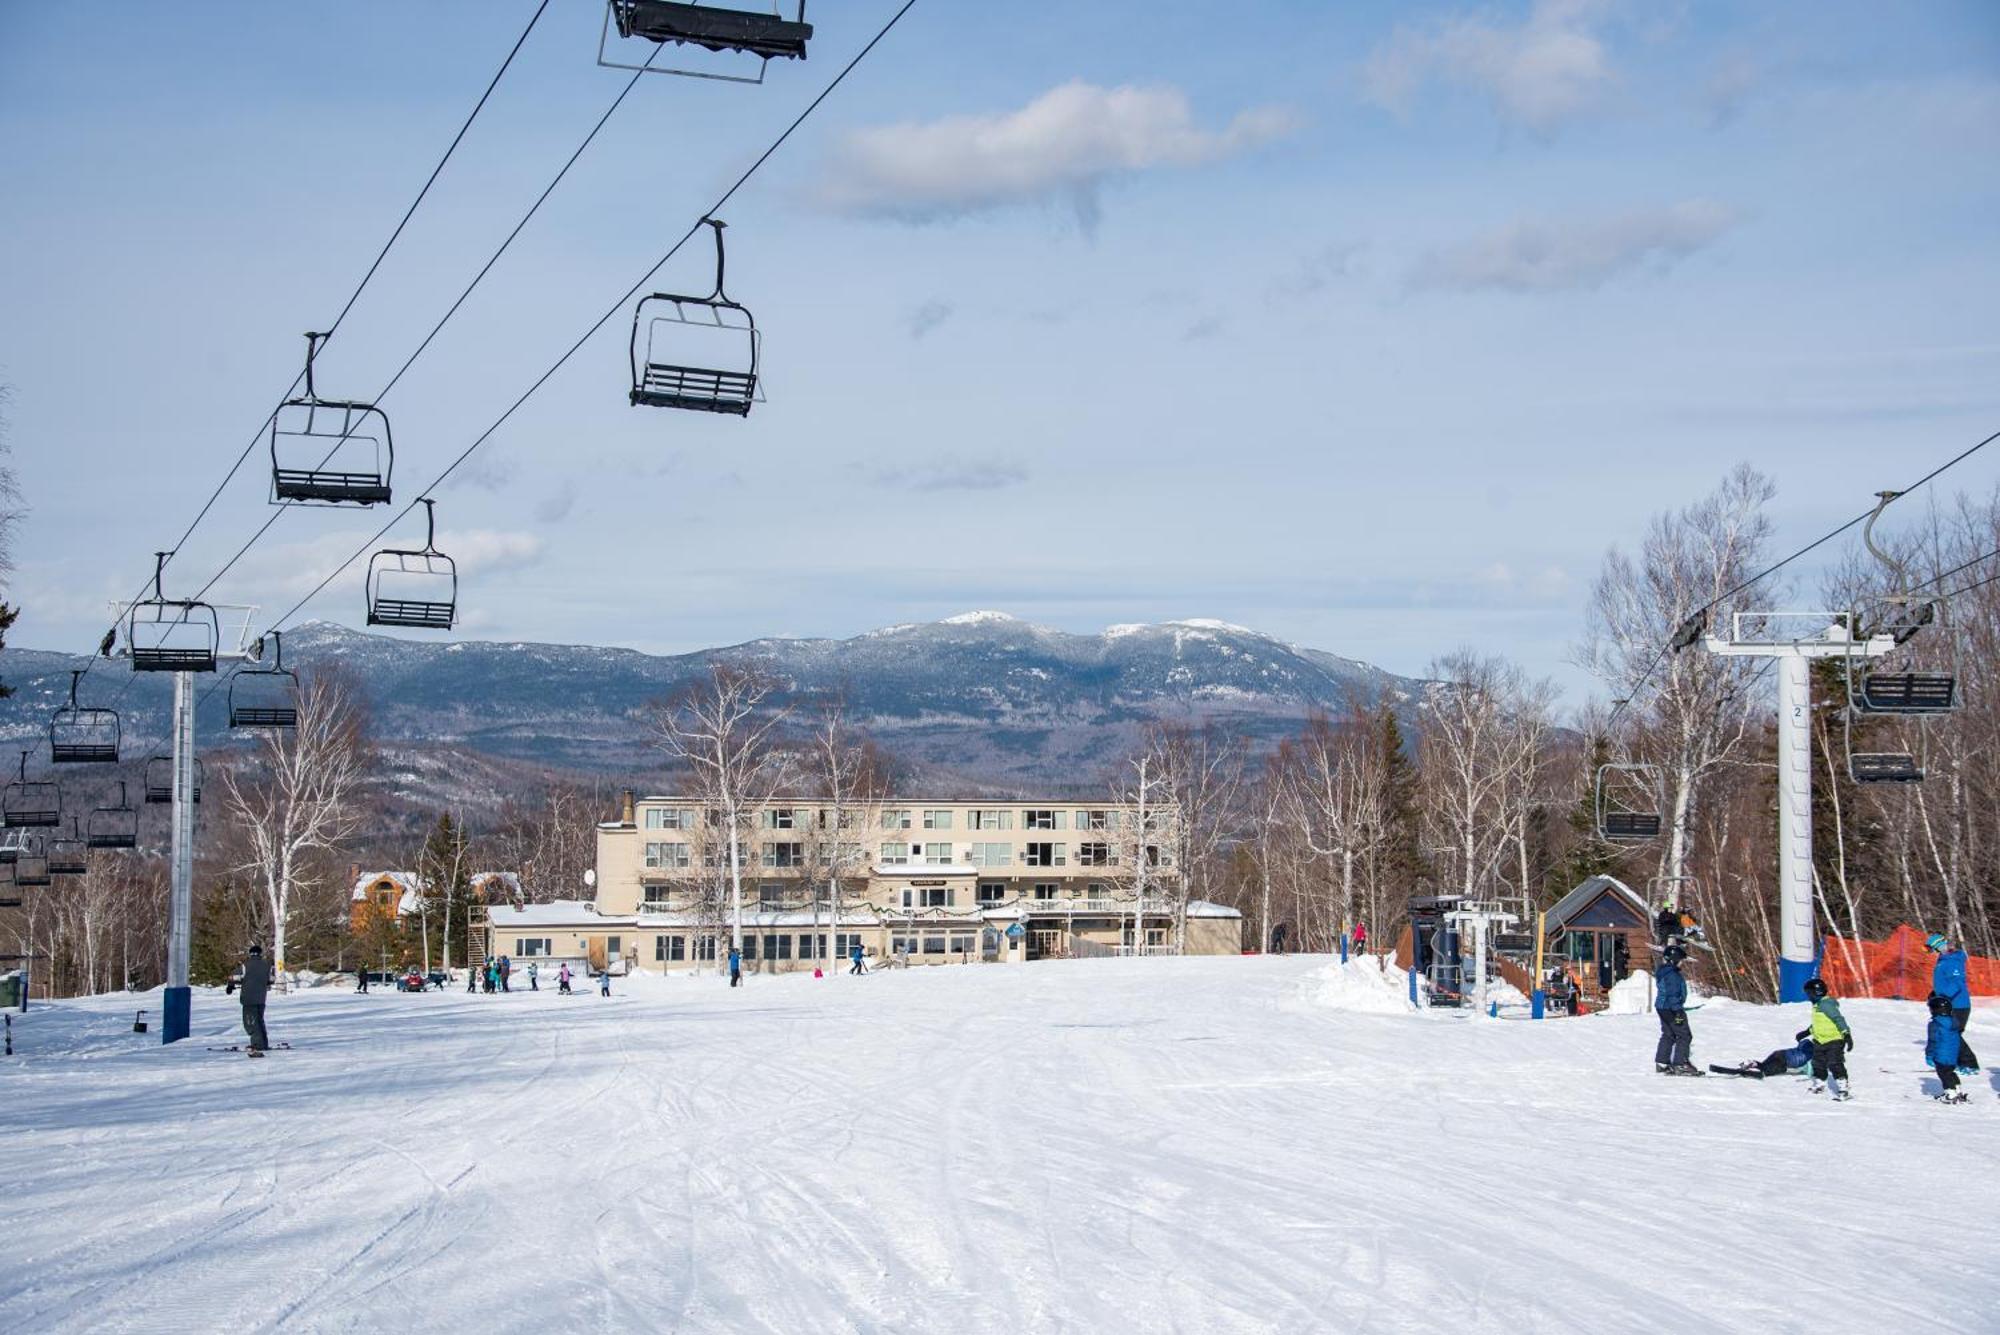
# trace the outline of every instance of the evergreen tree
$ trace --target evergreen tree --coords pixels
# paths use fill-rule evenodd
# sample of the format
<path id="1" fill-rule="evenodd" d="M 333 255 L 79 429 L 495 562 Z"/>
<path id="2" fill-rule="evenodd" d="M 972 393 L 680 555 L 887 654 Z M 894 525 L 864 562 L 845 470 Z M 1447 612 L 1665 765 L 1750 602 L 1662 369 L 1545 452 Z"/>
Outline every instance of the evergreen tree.
<path id="1" fill-rule="evenodd" d="M 463 826 L 449 812 L 441 813 L 429 832 L 419 860 L 418 873 L 422 879 L 426 910 L 425 918 L 432 941 L 432 959 L 441 963 L 447 916 L 450 924 L 449 936 L 455 961 L 464 961 L 470 929 L 470 840 Z"/>
<path id="2" fill-rule="evenodd" d="M 222 885 L 199 897 L 195 909 L 190 945 L 189 976 L 191 983 L 202 985 L 220 985 L 233 975 L 251 942 L 257 939 L 256 927 L 244 909 L 244 899 L 232 886 Z"/>
<path id="3" fill-rule="evenodd" d="M 1602 767 L 1613 762 L 1608 738 L 1592 737 L 1580 795 L 1569 812 L 1567 821 L 1572 837 L 1570 848 L 1558 867 L 1559 884 L 1550 888 L 1556 897 L 1592 876 L 1616 873 L 1625 855 L 1618 848 L 1600 837 L 1597 824 L 1596 779 Z"/>
<path id="4" fill-rule="evenodd" d="M 1376 744 L 1384 788 L 1383 886 L 1391 902 L 1408 899 L 1428 871 L 1421 850 L 1421 821 L 1418 799 L 1418 775 L 1416 765 L 1409 757 L 1399 721 L 1392 705 L 1385 701 L 1378 707 L 1375 724 Z"/>

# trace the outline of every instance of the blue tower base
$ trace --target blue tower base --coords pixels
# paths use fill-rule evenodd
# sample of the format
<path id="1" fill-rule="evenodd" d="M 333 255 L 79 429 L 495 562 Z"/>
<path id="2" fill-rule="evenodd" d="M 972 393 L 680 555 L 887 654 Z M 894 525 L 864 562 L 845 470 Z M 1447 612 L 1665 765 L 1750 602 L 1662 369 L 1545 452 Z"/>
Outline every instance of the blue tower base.
<path id="1" fill-rule="evenodd" d="M 1781 958 L 1779 962 L 1779 1002 L 1805 1001 L 1804 984 L 1818 973 L 1818 960 L 1798 961 Z"/>
<path id="2" fill-rule="evenodd" d="M 191 987 L 170 987 L 163 990 L 162 1043 L 167 1044 L 189 1037 L 191 1030 Z"/>
<path id="3" fill-rule="evenodd" d="M 1541 1020 L 1545 1018 L 1546 1000 L 1546 991 L 1542 989 L 1536 989 L 1531 994 L 1531 1020 Z"/>

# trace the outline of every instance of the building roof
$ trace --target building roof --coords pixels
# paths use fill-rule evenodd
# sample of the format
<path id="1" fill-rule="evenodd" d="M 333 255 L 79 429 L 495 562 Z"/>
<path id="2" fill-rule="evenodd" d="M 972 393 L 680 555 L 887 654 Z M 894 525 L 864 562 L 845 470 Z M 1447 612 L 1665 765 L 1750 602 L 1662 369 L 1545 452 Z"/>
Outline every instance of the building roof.
<path id="1" fill-rule="evenodd" d="M 1617 878 L 1607 875 L 1597 875 L 1586 879 L 1571 890 L 1547 912 L 1547 926 L 1553 928 L 1565 925 L 1608 890 L 1620 897 L 1637 913 L 1642 921 L 1648 919 L 1651 911 L 1643 898 Z"/>
<path id="2" fill-rule="evenodd" d="M 367 901 L 373 888 L 386 881 L 400 891 L 396 910 L 400 916 L 417 913 L 425 884 L 417 873 L 409 871 L 384 870 L 363 873 L 358 876 L 351 891 L 351 902 L 362 903 Z"/>
<path id="3" fill-rule="evenodd" d="M 468 884 L 475 891 L 490 897 L 492 883 L 497 882 L 506 888 L 506 898 L 517 901 L 523 897 L 523 886 L 521 878 L 517 872 L 505 871 L 487 871 L 472 874 L 469 878 Z"/>
<path id="4" fill-rule="evenodd" d="M 1192 918 L 1241 919 L 1243 914 L 1235 908 L 1204 901 L 1189 901 L 1187 908 L 1188 916 Z"/>
<path id="5" fill-rule="evenodd" d="M 636 922 L 636 915 L 607 915 L 596 912 L 594 901 L 574 900 L 557 900 L 536 904 L 517 903 L 492 907 L 489 911 L 489 924 L 497 928 L 575 926 L 633 926 Z"/>

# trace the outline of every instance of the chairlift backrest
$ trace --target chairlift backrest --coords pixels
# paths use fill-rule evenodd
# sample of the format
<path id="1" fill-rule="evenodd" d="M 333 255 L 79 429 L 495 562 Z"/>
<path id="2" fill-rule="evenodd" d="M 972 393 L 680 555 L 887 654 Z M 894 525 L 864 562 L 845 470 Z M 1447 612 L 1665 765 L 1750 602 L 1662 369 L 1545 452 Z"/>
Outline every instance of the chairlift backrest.
<path id="1" fill-rule="evenodd" d="M 46 844 L 36 835 L 36 842 L 20 849 L 13 863 L 13 883 L 18 887 L 49 887 L 51 880 Z"/>
<path id="2" fill-rule="evenodd" d="M 323 399 L 316 395 L 313 365 L 320 345 L 329 335 L 307 332 L 306 393 L 281 404 L 271 418 L 272 495 L 276 503 L 371 506 L 388 502 L 392 497 L 393 443 L 388 418 L 380 409 L 366 402 Z"/>
<path id="3" fill-rule="evenodd" d="M 712 229 L 716 248 L 716 277 L 713 291 L 707 296 L 653 292 L 635 305 L 630 355 L 632 383 L 628 398 L 630 404 L 745 416 L 762 397 L 760 379 L 761 335 L 748 308 L 728 298 L 724 289 L 725 257 L 722 220 L 706 218 L 702 221 Z"/>
<path id="4" fill-rule="evenodd" d="M 421 501 L 427 512 L 427 542 L 422 550 L 384 549 L 371 557 L 366 581 L 367 625 L 440 630 L 451 630 L 456 618 L 457 580 L 455 561 L 436 549 L 434 503 L 428 496 Z"/>
<path id="5" fill-rule="evenodd" d="M 275 648 L 274 665 L 270 668 L 240 668 L 231 675 L 227 699 L 230 728 L 289 729 L 298 726 L 298 682 L 296 674 L 283 666 L 281 634 L 273 632 L 271 637 Z"/>
<path id="6" fill-rule="evenodd" d="M 146 804 L 170 804 L 173 799 L 174 764 L 172 755 L 160 755 L 149 758 L 145 769 L 143 797 Z M 197 758 L 192 761 L 193 790 L 190 796 L 191 803 L 200 804 L 203 773 L 202 762 Z"/>
<path id="7" fill-rule="evenodd" d="M 121 781 L 119 785 L 119 798 L 115 805 L 100 806 L 92 811 L 86 825 L 85 842 L 90 849 L 129 849 L 137 847 L 138 811 L 130 804 L 125 783 Z"/>
<path id="8" fill-rule="evenodd" d="M 69 836 L 53 837 L 47 842 L 47 870 L 51 876 L 73 876 L 85 874 L 88 870 L 88 856 L 84 840 L 78 829 L 76 820 L 72 816 Z"/>
<path id="9" fill-rule="evenodd" d="M 683 0 L 608 0 L 597 62 L 604 67 L 654 73 L 667 73 L 732 82 L 762 84 L 765 66 L 771 58 L 805 59 L 814 27 L 805 21 L 804 0 L 796 0 L 795 17 L 786 19 L 774 1 L 768 12 L 713 4 L 688 3 Z M 759 62 L 755 76 L 722 69 L 676 68 L 656 65 L 657 51 L 642 65 L 614 59 L 608 51 L 612 29 L 626 42 L 649 42 L 660 48 L 669 45 L 697 47 L 715 53 L 731 52 L 755 56 Z"/>
<path id="10" fill-rule="evenodd" d="M 50 756 L 52 763 L 114 763 L 119 759 L 120 737 L 120 715 L 113 709 L 81 706 L 78 701 L 78 687 L 84 672 L 77 670 L 72 672 L 69 703 L 54 712 L 49 727 Z"/>
<path id="11" fill-rule="evenodd" d="M 134 602 L 126 617 L 126 643 L 132 671 L 215 672 L 221 641 L 220 621 L 213 607 L 196 600 L 166 599 L 161 590 L 163 567 L 171 553 L 156 553 L 156 572 L 152 597 Z"/>
<path id="12" fill-rule="evenodd" d="M 0 791 L 0 824 L 10 828 L 44 828 L 60 825 L 62 804 L 60 786 L 52 781 L 29 781 L 25 773 L 28 753 L 24 751 L 21 755 L 18 779 Z"/>
<path id="13" fill-rule="evenodd" d="M 1663 827 L 1661 784 L 1661 773 L 1658 767 L 1645 764 L 1616 763 L 1600 766 L 1595 777 L 1594 810 L 1598 837 L 1608 842 L 1621 843 L 1645 842 L 1658 837 Z"/>

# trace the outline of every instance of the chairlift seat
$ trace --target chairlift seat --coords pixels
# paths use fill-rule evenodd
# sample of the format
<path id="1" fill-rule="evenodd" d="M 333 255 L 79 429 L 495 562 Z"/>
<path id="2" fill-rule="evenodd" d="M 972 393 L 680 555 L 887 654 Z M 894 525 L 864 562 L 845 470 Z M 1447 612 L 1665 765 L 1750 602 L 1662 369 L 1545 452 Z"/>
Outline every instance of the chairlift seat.
<path id="1" fill-rule="evenodd" d="M 298 680 L 295 673 L 284 667 L 282 659 L 282 639 L 274 633 L 276 650 L 274 664 L 269 668 L 239 668 L 230 678 L 227 699 L 230 728 L 267 729 L 295 729 L 298 722 Z"/>
<path id="2" fill-rule="evenodd" d="M 173 761 L 171 756 L 162 755 L 151 758 L 147 764 L 144 777 L 143 800 L 149 804 L 170 804 L 173 799 Z M 190 801 L 198 805 L 201 799 L 202 777 L 202 763 L 197 757 L 193 766 L 193 790 Z"/>
<path id="3" fill-rule="evenodd" d="M 392 488 L 380 474 L 286 468 L 274 469 L 274 495 L 281 500 L 370 506 L 389 502 L 392 498 Z"/>
<path id="4" fill-rule="evenodd" d="M 49 727 L 50 754 L 52 763 L 114 763 L 118 760 L 121 728 L 119 714 L 113 709 L 79 705 L 77 694 L 83 671 L 73 671 L 69 703 L 53 712 Z"/>
<path id="5" fill-rule="evenodd" d="M 392 434 L 387 414 L 371 403 L 319 398 L 315 387 L 314 364 L 320 345 L 331 335 L 309 332 L 304 393 L 283 403 L 272 415 L 270 429 L 273 500 L 279 503 L 370 506 L 390 501 L 394 455 Z"/>
<path id="6" fill-rule="evenodd" d="M 10 828 L 45 828 L 59 825 L 61 821 L 61 799 L 59 786 L 49 782 L 24 782 L 8 784 L 4 797 L 0 797 L 0 822 Z"/>
<path id="7" fill-rule="evenodd" d="M 88 872 L 88 856 L 84 841 L 79 837 L 50 839 L 47 850 L 46 863 L 49 876 L 79 876 Z"/>
<path id="8" fill-rule="evenodd" d="M 84 739 L 59 740 L 52 735 L 50 747 L 52 763 L 116 763 L 119 757 L 119 749 L 114 732 L 112 741 Z"/>
<path id="9" fill-rule="evenodd" d="M 1957 706 L 1957 677 L 1952 672 L 1871 672 L 1861 680 L 1855 703 L 1864 712 L 1877 714 L 1932 715 L 1951 713 Z"/>
<path id="10" fill-rule="evenodd" d="M 626 38 L 638 37 L 658 43 L 692 44 L 713 51 L 742 51 L 762 58 L 804 58 L 813 30 L 811 23 L 783 18 L 776 14 L 665 0 L 610 0 L 619 34 Z"/>
<path id="11" fill-rule="evenodd" d="M 42 854 L 24 855 L 15 863 L 13 882 L 16 887 L 27 888 L 45 888 L 52 884 L 47 856 Z"/>
<path id="12" fill-rule="evenodd" d="M 1647 841 L 1658 837 L 1662 828 L 1662 816 L 1653 812 L 1615 811 L 1605 813 L 1603 835 L 1608 840 L 1619 842 L 1634 842 Z"/>
<path id="13" fill-rule="evenodd" d="M 114 820 L 99 820 L 106 812 L 94 812 L 85 837 L 86 846 L 91 849 L 132 849 L 137 847 L 136 811 L 127 811 Z M 124 819 L 124 815 L 132 818 L 129 828 Z"/>
<path id="14" fill-rule="evenodd" d="M 380 598 L 370 604 L 367 620 L 368 625 L 448 630 L 453 627 L 455 616 L 455 603 L 389 598 Z"/>
<path id="15" fill-rule="evenodd" d="M 641 384 L 630 392 L 630 401 L 633 405 L 684 409 L 747 416 L 755 399 L 756 377 L 754 372 L 738 372 L 649 362 L 645 365 Z"/>
<path id="16" fill-rule="evenodd" d="M 1925 777 L 1923 769 L 1914 755 L 1908 753 L 1886 752 L 1882 753 L 1856 753 L 1850 757 L 1850 775 L 1857 784 L 1895 783 L 1921 783 Z"/>

